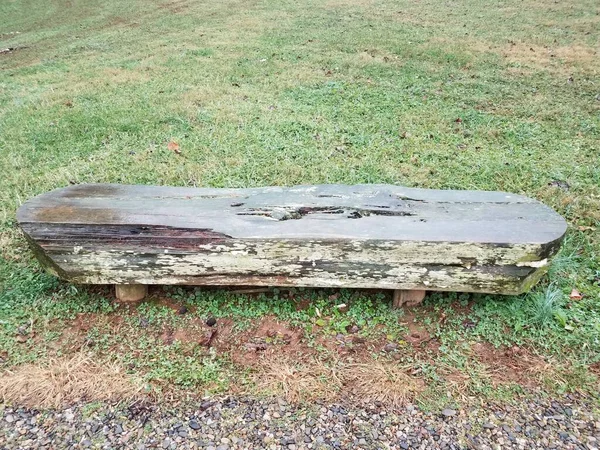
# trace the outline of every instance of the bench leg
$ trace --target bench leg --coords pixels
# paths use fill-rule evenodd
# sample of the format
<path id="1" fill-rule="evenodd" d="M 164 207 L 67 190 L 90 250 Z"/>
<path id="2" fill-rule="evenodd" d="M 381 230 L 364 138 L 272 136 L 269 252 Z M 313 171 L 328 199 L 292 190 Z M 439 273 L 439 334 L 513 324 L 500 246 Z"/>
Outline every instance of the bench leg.
<path id="1" fill-rule="evenodd" d="M 411 307 L 420 304 L 423 300 L 425 296 L 426 292 L 425 290 L 402 290 L 398 289 L 394 290 L 393 297 L 393 308 L 396 309 L 405 306 Z"/>
<path id="2" fill-rule="evenodd" d="M 136 284 L 124 284 L 122 285 L 115 285 L 115 291 L 117 300 L 125 302 L 132 302 L 142 300 L 147 295 L 148 289 L 148 285 Z"/>

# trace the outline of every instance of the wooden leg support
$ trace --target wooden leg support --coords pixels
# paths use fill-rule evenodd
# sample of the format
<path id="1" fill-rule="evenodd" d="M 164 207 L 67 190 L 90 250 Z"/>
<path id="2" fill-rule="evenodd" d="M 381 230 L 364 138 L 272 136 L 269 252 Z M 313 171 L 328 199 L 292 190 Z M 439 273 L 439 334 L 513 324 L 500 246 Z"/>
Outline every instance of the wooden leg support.
<path id="1" fill-rule="evenodd" d="M 116 295 L 117 300 L 125 302 L 133 302 L 141 300 L 147 295 L 148 289 L 148 285 L 136 284 L 126 284 L 122 285 L 115 285 L 115 289 Z"/>
<path id="2" fill-rule="evenodd" d="M 394 290 L 393 297 L 393 309 L 400 308 L 403 306 L 411 307 L 420 304 L 423 300 L 425 296 L 426 292 L 425 290 Z"/>

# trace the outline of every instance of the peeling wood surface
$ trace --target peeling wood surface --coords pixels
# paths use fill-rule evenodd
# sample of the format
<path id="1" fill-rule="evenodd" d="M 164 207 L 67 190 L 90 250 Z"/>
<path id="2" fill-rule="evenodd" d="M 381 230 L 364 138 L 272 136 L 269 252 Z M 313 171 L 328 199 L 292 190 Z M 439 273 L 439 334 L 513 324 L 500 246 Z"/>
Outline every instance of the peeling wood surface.
<path id="1" fill-rule="evenodd" d="M 43 194 L 23 204 L 17 213 L 18 220 L 42 264 L 57 275 L 74 282 L 129 284 L 267 285 L 441 290 L 516 294 L 529 289 L 545 271 L 549 260 L 557 251 L 566 229 L 565 220 L 543 204 L 523 196 L 499 192 L 424 190 L 385 185 L 272 187 L 249 189 L 206 189 L 102 184 L 72 186 Z"/>

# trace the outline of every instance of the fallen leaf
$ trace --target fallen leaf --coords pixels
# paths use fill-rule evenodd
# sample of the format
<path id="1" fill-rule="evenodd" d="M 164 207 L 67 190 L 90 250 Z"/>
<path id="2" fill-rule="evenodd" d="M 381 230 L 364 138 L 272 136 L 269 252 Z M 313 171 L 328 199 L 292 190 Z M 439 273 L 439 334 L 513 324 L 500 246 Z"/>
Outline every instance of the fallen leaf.
<path id="1" fill-rule="evenodd" d="M 583 296 L 577 289 L 572 289 L 570 296 L 570 299 L 573 300 L 580 300 L 584 297 Z"/>
<path id="2" fill-rule="evenodd" d="M 578 226 L 578 230 L 581 231 L 595 231 L 596 229 L 595 227 L 589 226 Z"/>
<path id="3" fill-rule="evenodd" d="M 172 141 L 170 141 L 167 146 L 168 150 L 172 151 L 177 154 L 181 154 L 181 151 L 179 146 L 176 142 Z"/>

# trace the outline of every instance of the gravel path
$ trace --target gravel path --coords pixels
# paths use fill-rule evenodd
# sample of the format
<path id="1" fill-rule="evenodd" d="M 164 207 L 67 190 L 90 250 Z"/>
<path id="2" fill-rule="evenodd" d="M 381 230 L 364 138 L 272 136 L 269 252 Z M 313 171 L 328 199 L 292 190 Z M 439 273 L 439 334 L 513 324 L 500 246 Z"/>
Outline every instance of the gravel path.
<path id="1" fill-rule="evenodd" d="M 545 448 L 570 449 L 596 449 L 600 441 L 600 419 L 593 401 L 585 401 L 567 396 L 557 401 L 531 400 L 518 406 L 494 406 L 460 410 L 446 409 L 437 413 L 427 413 L 411 405 L 394 413 L 376 404 L 364 406 L 316 405 L 302 408 L 290 405 L 281 399 L 223 398 L 207 399 L 193 406 L 168 407 L 157 405 L 134 404 L 128 407 L 113 407 L 96 404 L 84 404 L 60 411 L 38 411 L 0 406 L 0 449 L 130 448 L 135 449 L 178 449 L 195 448 L 215 450 L 258 449 L 498 449 L 510 448 L 531 449 Z"/>

